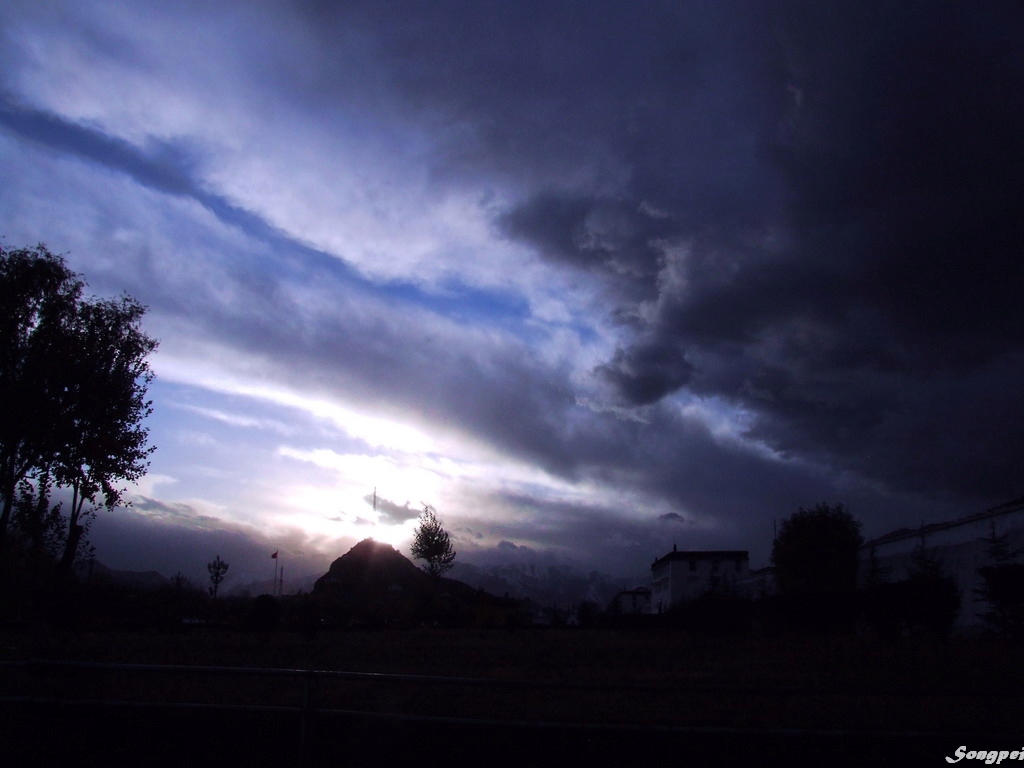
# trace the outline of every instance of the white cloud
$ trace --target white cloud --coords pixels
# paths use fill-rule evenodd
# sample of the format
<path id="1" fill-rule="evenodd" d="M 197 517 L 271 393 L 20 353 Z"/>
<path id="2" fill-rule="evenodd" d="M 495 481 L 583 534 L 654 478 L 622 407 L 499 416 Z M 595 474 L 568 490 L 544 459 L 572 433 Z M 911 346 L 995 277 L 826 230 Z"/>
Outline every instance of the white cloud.
<path id="1" fill-rule="evenodd" d="M 377 97 L 367 98 L 359 78 L 332 81 L 333 92 L 316 94 L 316 107 L 296 94 L 311 86 L 300 78 L 314 64 L 316 44 L 284 16 L 254 16 L 237 7 L 226 13 L 191 7 L 188 11 L 116 5 L 101 16 L 71 4 L 64 23 L 18 18 L 8 37 L 20 53 L 7 83 L 22 99 L 72 121 L 95 127 L 145 150 L 154 140 L 183 142 L 196 150 L 195 170 L 205 188 L 258 215 L 294 239 L 335 255 L 371 279 L 441 286 L 454 280 L 472 285 L 518 289 L 522 295 L 532 295 L 546 283 L 547 273 L 523 248 L 493 238 L 489 222 L 495 201 L 493 188 L 454 187 L 431 179 L 431 166 L 440 150 L 416 119 Z M 354 49 L 330 52 L 364 71 L 373 68 L 355 38 L 338 42 Z M 276 78 L 297 77 L 294 88 L 269 88 L 263 78 L 277 67 Z M 559 303 L 554 295 L 546 295 L 542 304 Z"/>

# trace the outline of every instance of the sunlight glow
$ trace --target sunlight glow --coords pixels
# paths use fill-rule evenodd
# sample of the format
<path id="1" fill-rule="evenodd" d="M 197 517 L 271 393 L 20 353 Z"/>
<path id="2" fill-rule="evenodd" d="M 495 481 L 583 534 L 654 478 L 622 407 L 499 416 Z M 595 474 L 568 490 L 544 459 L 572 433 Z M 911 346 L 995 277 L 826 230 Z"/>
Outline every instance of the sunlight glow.
<path id="1" fill-rule="evenodd" d="M 398 547 L 407 543 L 415 524 L 414 519 L 396 523 L 380 512 L 375 512 L 362 483 L 356 480 L 336 487 L 304 486 L 289 488 L 288 508 L 271 518 L 271 525 L 275 523 L 282 527 L 297 527 L 311 537 L 333 540 L 347 538 L 357 541 L 370 537 Z M 410 505 L 413 512 L 417 511 L 416 505 Z"/>
<path id="2" fill-rule="evenodd" d="M 394 450 L 404 453 L 425 453 L 437 449 L 437 442 L 416 428 L 388 417 L 362 413 L 322 398 L 313 397 L 281 386 L 250 383 L 241 372 L 250 366 L 252 361 L 239 359 L 237 354 L 210 345 L 207 349 L 180 350 L 180 354 L 157 353 L 155 368 L 158 376 L 167 380 L 230 395 L 249 397 L 276 405 L 297 409 L 328 422 L 351 437 L 362 441 L 371 447 Z M 228 368 L 233 362 L 240 372 L 236 374 Z M 251 420 L 246 426 L 258 426 L 257 420 Z M 217 418 L 216 413 L 208 413 L 211 418 Z"/>

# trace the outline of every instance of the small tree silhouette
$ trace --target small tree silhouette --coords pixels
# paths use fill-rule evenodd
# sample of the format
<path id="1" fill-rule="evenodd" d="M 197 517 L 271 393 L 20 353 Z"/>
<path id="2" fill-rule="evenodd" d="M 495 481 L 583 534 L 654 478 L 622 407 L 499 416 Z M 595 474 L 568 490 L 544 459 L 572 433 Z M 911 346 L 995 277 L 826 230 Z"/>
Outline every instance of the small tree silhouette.
<path id="1" fill-rule="evenodd" d="M 191 586 L 189 579 L 182 574 L 180 570 L 171 577 L 170 582 L 171 586 L 177 591 L 185 590 Z"/>
<path id="2" fill-rule="evenodd" d="M 209 589 L 210 595 L 216 600 L 220 582 L 221 584 L 229 567 L 229 564 L 221 560 L 218 554 L 213 562 L 208 563 L 208 570 L 210 574 L 211 587 Z"/>
<path id="3" fill-rule="evenodd" d="M 980 587 L 974 589 L 975 596 L 988 607 L 977 614 L 988 630 L 997 634 L 1019 637 L 1024 636 L 1024 565 L 1015 562 L 1021 554 L 1020 550 L 1010 550 L 1009 533 L 997 534 L 994 521 L 990 521 L 990 535 L 980 540 L 986 544 L 988 564 L 976 570 L 982 580 Z"/>
<path id="4" fill-rule="evenodd" d="M 452 567 L 456 554 L 451 544 L 449 535 L 437 518 L 435 510 L 429 505 L 425 505 L 419 520 L 419 524 L 415 531 L 411 551 L 414 558 L 425 560 L 424 570 L 432 577 L 439 578 Z"/>
<path id="5" fill-rule="evenodd" d="M 1010 533 L 997 534 L 994 520 L 990 520 L 990 531 L 989 536 L 980 539 L 986 546 L 987 557 L 990 565 L 999 566 L 1014 563 L 1022 554 L 1019 549 L 1010 549 Z"/>
<path id="6" fill-rule="evenodd" d="M 942 638 L 948 637 L 959 615 L 961 595 L 954 578 L 947 573 L 942 561 L 934 548 L 928 547 L 926 537 L 922 534 L 919 543 L 914 549 L 908 569 L 908 578 L 903 582 L 906 596 L 907 621 L 911 628 L 925 629 Z"/>

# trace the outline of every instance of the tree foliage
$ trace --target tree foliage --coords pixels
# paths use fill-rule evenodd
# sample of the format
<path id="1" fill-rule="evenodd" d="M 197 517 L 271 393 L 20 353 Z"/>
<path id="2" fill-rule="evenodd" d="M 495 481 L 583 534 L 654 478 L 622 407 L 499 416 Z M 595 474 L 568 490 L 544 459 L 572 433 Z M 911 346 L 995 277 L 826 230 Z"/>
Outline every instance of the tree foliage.
<path id="1" fill-rule="evenodd" d="M 992 566 L 1000 566 L 1015 563 L 1022 553 L 1019 549 L 1011 549 L 1009 532 L 997 533 L 994 520 L 991 519 L 989 536 L 980 539 L 986 546 L 987 563 Z"/>
<path id="2" fill-rule="evenodd" d="M 145 395 L 153 376 L 146 359 L 158 344 L 140 329 L 145 308 L 129 296 L 104 300 L 83 298 L 84 281 L 43 245 L 32 248 L 0 251 L 0 400 L 4 406 L 0 424 L 0 541 L 7 535 L 21 484 L 29 480 L 35 485 L 36 510 L 25 519 L 33 526 L 50 525 L 42 510 L 52 488 L 63 487 L 72 493 L 59 565 L 68 573 L 84 536 L 88 515 L 101 505 L 111 509 L 122 502 L 121 482 L 136 480 L 144 474 L 152 448 L 147 446 L 148 430 L 141 424 L 152 408 Z"/>
<path id="3" fill-rule="evenodd" d="M 830 505 L 822 503 L 810 509 L 801 508 L 782 524 L 772 550 L 776 581 L 782 595 L 826 595 L 852 592 L 856 589 L 859 551 L 863 541 L 860 531 L 860 524 L 842 504 Z"/>
<path id="4" fill-rule="evenodd" d="M 1019 550 L 1010 548 L 1010 538 L 1008 533 L 996 534 L 995 521 L 991 521 L 990 535 L 982 539 L 986 546 L 988 563 L 977 570 L 982 583 L 975 591 L 975 595 L 986 606 L 978 615 L 988 631 L 997 634 L 1024 638 L 1024 565 L 1015 562 L 1021 554 Z"/>
<path id="5" fill-rule="evenodd" d="M 62 372 L 58 360 L 67 356 L 70 350 L 65 329 L 72 320 L 81 295 L 82 283 L 60 258 L 50 254 L 42 245 L 34 249 L 0 250 L 0 401 L 3 405 L 0 421 L 0 499 L 3 505 L 0 515 L 0 538 L 7 533 L 18 485 L 32 473 L 44 469 L 53 460 L 53 446 L 59 431 L 59 420 L 65 409 L 62 404 Z"/>
<path id="6" fill-rule="evenodd" d="M 209 589 L 211 595 L 215 600 L 218 594 L 219 586 L 223 580 L 229 568 L 229 564 L 225 562 L 217 555 L 214 561 L 208 563 L 208 571 L 210 575 L 211 586 Z"/>
<path id="7" fill-rule="evenodd" d="M 926 539 L 923 535 L 911 554 L 905 578 L 894 582 L 869 578 L 861 595 L 862 617 L 886 641 L 896 641 L 905 634 L 926 633 L 940 639 L 947 639 L 955 624 L 961 607 L 961 595 L 954 578 L 947 573 L 941 559 L 935 549 L 928 547 Z"/>
<path id="8" fill-rule="evenodd" d="M 432 577 L 439 578 L 453 566 L 456 552 L 452 546 L 448 532 L 443 528 L 436 515 L 436 511 L 430 505 L 425 505 L 419 519 L 419 523 L 415 531 L 411 551 L 414 558 L 425 561 L 424 570 Z"/>
<path id="9" fill-rule="evenodd" d="M 946 572 L 944 565 L 934 548 L 929 548 L 923 534 L 921 539 L 913 551 L 906 581 L 902 582 L 906 591 L 906 622 L 910 629 L 924 630 L 942 638 L 948 637 L 956 622 L 961 607 L 961 594 L 954 578 Z"/>
<path id="10" fill-rule="evenodd" d="M 57 560 L 62 553 L 66 536 L 66 527 L 61 503 L 51 504 L 51 479 L 44 475 L 34 483 L 24 480 L 19 483 L 18 496 L 15 501 L 12 519 L 13 525 L 28 545 L 28 553 L 33 560 Z"/>
<path id="11" fill-rule="evenodd" d="M 152 410 L 145 393 L 152 377 L 146 360 L 157 344 L 138 327 L 145 309 L 132 298 L 82 303 L 73 333 L 78 345 L 71 360 L 77 375 L 66 386 L 68 396 L 55 472 L 58 483 L 73 490 L 69 515 L 69 535 L 61 563 L 69 569 L 76 550 L 84 505 L 101 499 L 108 510 L 122 503 L 123 490 L 117 483 L 136 480 L 145 473 L 152 450 L 147 444 L 148 432 L 141 422 Z"/>
<path id="12" fill-rule="evenodd" d="M 993 633 L 1018 638 L 1024 637 L 1024 564 L 1008 563 L 1003 565 L 983 566 L 977 570 L 982 579 L 982 587 L 978 590 L 979 596 L 987 605 L 987 609 L 979 614 L 986 628 Z"/>

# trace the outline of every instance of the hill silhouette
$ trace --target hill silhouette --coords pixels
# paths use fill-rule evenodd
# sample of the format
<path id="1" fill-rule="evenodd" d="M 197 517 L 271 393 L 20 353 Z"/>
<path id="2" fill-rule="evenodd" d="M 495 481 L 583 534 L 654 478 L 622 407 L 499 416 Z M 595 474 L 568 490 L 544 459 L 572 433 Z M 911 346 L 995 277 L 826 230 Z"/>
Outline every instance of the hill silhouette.
<path id="1" fill-rule="evenodd" d="M 427 576 L 409 560 L 388 544 L 367 538 L 353 546 L 349 552 L 334 561 L 326 574 L 316 581 L 313 591 L 348 589 L 388 589 L 395 587 L 418 589 L 428 580 Z"/>
<path id="2" fill-rule="evenodd" d="M 313 597 L 325 624 L 337 626 L 409 626 L 422 623 L 449 624 L 479 623 L 482 616 L 495 623 L 505 623 L 503 613 L 514 612 L 515 605 L 452 579 L 430 577 L 390 545 L 368 538 L 358 543 L 347 553 L 333 562 L 327 572 L 314 584 Z"/>

